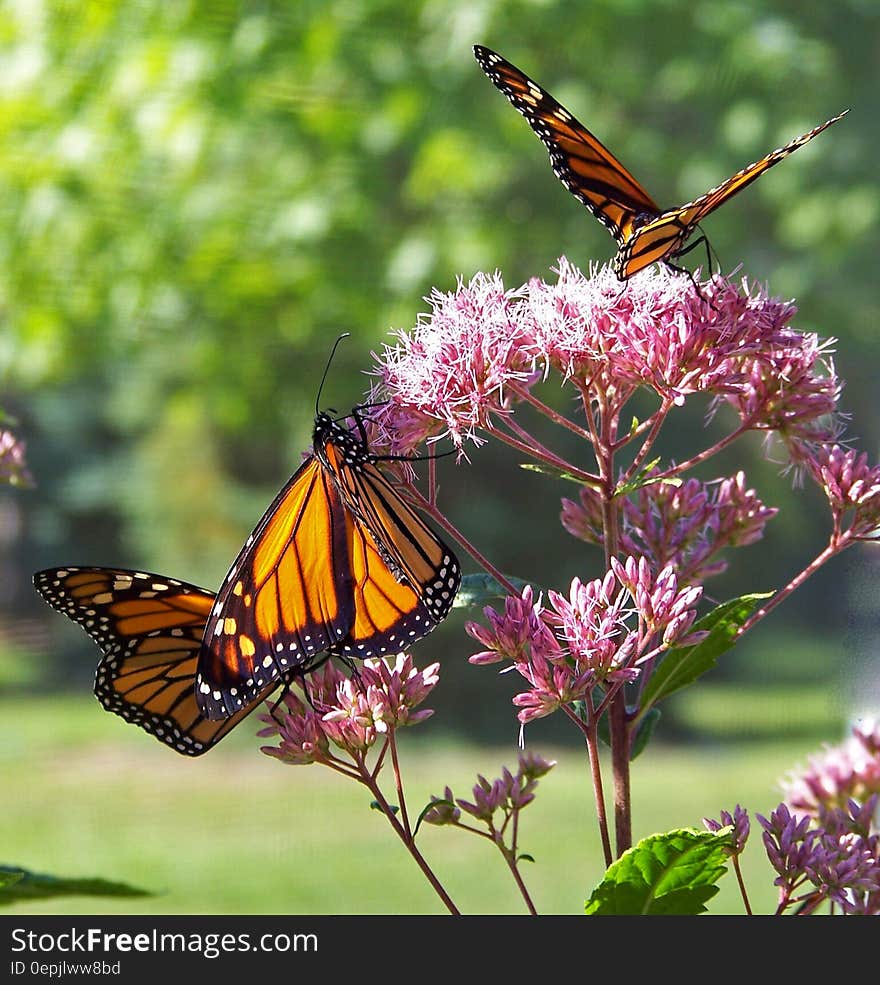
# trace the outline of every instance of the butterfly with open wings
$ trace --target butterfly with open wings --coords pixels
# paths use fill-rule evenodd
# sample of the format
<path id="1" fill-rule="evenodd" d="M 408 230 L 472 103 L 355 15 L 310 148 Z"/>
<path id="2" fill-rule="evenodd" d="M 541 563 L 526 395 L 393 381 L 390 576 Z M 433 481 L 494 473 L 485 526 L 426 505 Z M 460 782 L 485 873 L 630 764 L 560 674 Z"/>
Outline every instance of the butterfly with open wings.
<path id="1" fill-rule="evenodd" d="M 360 659 L 397 653 L 431 632 L 448 615 L 461 580 L 460 564 L 451 549 L 422 521 L 378 468 L 357 409 L 353 428 L 322 413 L 316 415 L 312 455 L 297 470 L 267 510 L 236 559 L 217 594 L 165 576 L 123 569 L 67 566 L 37 572 L 33 583 L 46 602 L 85 629 L 104 653 L 96 674 L 95 693 L 105 708 L 136 724 L 184 755 L 200 755 L 212 747 L 281 685 L 311 670 L 331 655 Z"/>
<path id="2" fill-rule="evenodd" d="M 687 245 L 688 240 L 703 220 L 725 202 L 790 154 L 846 115 L 845 111 L 749 165 L 693 201 L 669 210 L 661 209 L 637 180 L 591 132 L 545 90 L 514 65 L 495 52 L 481 45 L 474 45 L 474 52 L 477 62 L 492 82 L 524 117 L 548 150 L 553 170 L 563 185 L 607 227 L 619 245 L 611 266 L 621 282 L 655 262 L 665 262 L 677 270 L 672 261 L 690 250 L 700 241 Z"/>

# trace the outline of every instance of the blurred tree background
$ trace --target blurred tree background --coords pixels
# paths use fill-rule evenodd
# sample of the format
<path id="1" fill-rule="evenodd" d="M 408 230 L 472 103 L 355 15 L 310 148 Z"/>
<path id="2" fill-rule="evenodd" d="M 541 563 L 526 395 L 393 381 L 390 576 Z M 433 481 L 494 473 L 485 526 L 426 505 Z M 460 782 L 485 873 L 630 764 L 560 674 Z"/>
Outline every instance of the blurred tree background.
<path id="1" fill-rule="evenodd" d="M 30 576 L 37 568 L 66 563 L 135 566 L 216 587 L 247 534 L 308 447 L 318 380 L 336 335 L 352 332 L 332 368 L 323 403 L 344 409 L 363 397 L 373 360 L 394 329 L 413 327 L 432 287 L 448 290 L 477 271 L 500 269 L 509 287 L 551 272 L 562 253 L 583 268 L 614 254 L 612 239 L 554 178 L 544 148 L 474 63 L 472 43 L 494 47 L 551 90 L 616 152 L 663 205 L 688 201 L 764 153 L 848 107 L 850 115 L 710 218 L 705 227 L 722 262 L 799 304 L 796 327 L 838 337 L 836 361 L 855 438 L 874 460 L 879 436 L 875 371 L 880 361 L 876 260 L 880 252 L 880 191 L 876 180 L 879 8 L 870 0 L 810 6 L 785 0 L 518 0 L 296 0 L 174 0 L 4 0 L 0 5 L 0 267 L 2 407 L 18 419 L 37 489 L 0 491 L 0 683 L 13 695 L 25 689 L 89 691 L 98 654 L 84 636 L 34 597 Z M 776 733 L 835 739 L 854 693 L 869 691 L 861 665 L 877 647 L 874 563 L 864 549 L 824 570 L 754 634 L 679 709 L 664 736 Z M 465 464 L 441 461 L 441 505 L 502 570 L 552 586 L 599 574 L 601 557 L 568 537 L 558 524 L 559 497 L 573 490 L 518 470 L 516 457 L 490 443 Z M 752 436 L 712 464 L 712 476 L 741 467 L 767 503 L 783 507 L 762 543 L 736 553 L 729 573 L 711 586 L 719 598 L 781 586 L 817 552 L 827 535 L 824 507 L 813 488 L 795 489 Z M 444 660 L 437 721 L 470 737 L 514 741 L 513 680 L 465 664 L 471 649 L 459 610 L 420 648 L 424 658 Z M 701 415 L 682 414 L 679 453 L 700 437 Z M 531 725 L 531 738 L 557 735 L 550 721 Z"/>

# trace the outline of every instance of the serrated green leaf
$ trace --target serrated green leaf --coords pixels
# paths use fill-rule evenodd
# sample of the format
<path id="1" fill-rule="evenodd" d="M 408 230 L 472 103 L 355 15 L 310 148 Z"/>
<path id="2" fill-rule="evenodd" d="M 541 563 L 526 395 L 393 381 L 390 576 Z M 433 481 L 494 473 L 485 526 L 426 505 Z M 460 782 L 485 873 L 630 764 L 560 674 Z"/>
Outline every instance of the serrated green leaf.
<path id="1" fill-rule="evenodd" d="M 695 623 L 691 631 L 706 631 L 710 634 L 701 642 L 691 646 L 670 648 L 654 670 L 643 692 L 640 716 L 644 715 L 656 703 L 678 690 L 692 683 L 714 666 L 721 654 L 733 646 L 739 629 L 747 620 L 761 601 L 773 595 L 769 592 L 745 595 L 723 603 Z"/>
<path id="2" fill-rule="evenodd" d="M 678 829 L 646 837 L 611 865 L 585 905 L 587 915 L 693 915 L 705 912 L 705 903 L 718 892 L 717 882 L 726 872 L 732 837 L 728 829 L 718 833 L 688 829 Z"/>
<path id="3" fill-rule="evenodd" d="M 506 597 L 509 591 L 493 577 L 485 573 L 475 573 L 463 576 L 459 590 L 453 603 L 453 608 L 461 608 L 471 606 L 482 606 Z M 525 580 L 511 576 L 507 578 L 515 588 L 520 591 L 529 583 Z"/>
<path id="4" fill-rule="evenodd" d="M 64 878 L 22 870 L 12 867 L 0 866 L 0 905 L 8 905 L 15 902 L 37 900 L 64 895 L 78 895 L 124 897 L 136 897 L 153 895 L 148 891 L 122 883 L 113 882 L 98 878 Z"/>

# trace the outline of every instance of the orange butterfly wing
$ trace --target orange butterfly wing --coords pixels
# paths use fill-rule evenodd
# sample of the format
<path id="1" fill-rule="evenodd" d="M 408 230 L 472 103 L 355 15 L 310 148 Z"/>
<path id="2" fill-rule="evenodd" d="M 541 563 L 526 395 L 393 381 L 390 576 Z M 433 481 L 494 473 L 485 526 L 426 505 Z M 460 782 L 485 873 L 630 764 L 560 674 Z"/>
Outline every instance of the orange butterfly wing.
<path id="1" fill-rule="evenodd" d="M 365 462 L 355 469 L 341 458 L 337 463 L 338 475 L 346 502 L 350 505 L 348 533 L 355 597 L 355 622 L 348 636 L 332 648 L 335 654 L 362 658 L 400 651 L 426 635 L 445 618 L 451 608 L 461 580 L 460 564 L 454 554 L 404 501 L 374 465 Z"/>
<path id="2" fill-rule="evenodd" d="M 524 73 L 497 53 L 479 45 L 474 45 L 474 54 L 480 66 L 492 82 L 524 117 L 547 148 L 554 172 L 566 188 L 577 198 L 608 228 L 619 243 L 623 243 L 640 217 L 653 217 L 661 214 L 661 209 L 637 180 L 597 138 L 552 96 Z"/>
<path id="3" fill-rule="evenodd" d="M 724 203 L 794 151 L 847 114 L 847 110 L 752 163 L 696 200 L 664 213 L 638 227 L 621 247 L 614 261 L 614 269 L 619 279 L 624 280 L 654 262 L 675 256 L 680 253 L 686 241 L 701 221 Z"/>
<path id="4" fill-rule="evenodd" d="M 593 134 L 547 92 L 517 68 L 490 49 L 477 45 L 474 49 L 476 60 L 493 83 L 523 116 L 548 149 L 554 172 L 562 182 L 612 233 L 620 245 L 612 266 L 619 280 L 624 280 L 655 262 L 668 262 L 682 253 L 686 241 L 705 217 L 780 161 L 845 115 L 845 111 L 756 161 L 694 201 L 663 212 L 630 173 Z"/>
<path id="5" fill-rule="evenodd" d="M 215 745 L 258 705 L 267 694 L 256 694 L 254 701 L 223 722 L 208 721 L 201 713 L 196 701 L 194 684 L 197 662 L 208 614 L 215 601 L 214 594 L 184 582 L 151 573 L 95 567 L 67 567 L 37 572 L 34 576 L 35 589 L 49 605 L 79 625 L 105 653 L 96 671 L 95 693 L 104 708 L 148 732 L 183 755 L 199 756 Z"/>
<path id="6" fill-rule="evenodd" d="M 196 679 L 197 699 L 205 715 L 213 719 L 227 717 L 252 700 L 254 694 L 309 668 L 317 656 L 348 634 L 354 619 L 344 506 L 332 480 L 315 456 L 301 466 L 267 510 L 230 569 L 208 619 Z"/>

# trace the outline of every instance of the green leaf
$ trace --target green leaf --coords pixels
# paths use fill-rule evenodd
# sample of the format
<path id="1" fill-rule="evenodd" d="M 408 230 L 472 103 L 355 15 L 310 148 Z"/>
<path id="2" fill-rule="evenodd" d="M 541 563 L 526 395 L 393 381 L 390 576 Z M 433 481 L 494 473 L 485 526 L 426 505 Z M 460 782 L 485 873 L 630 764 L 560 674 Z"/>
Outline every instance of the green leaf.
<path id="1" fill-rule="evenodd" d="M 370 809 L 382 813 L 386 812 L 384 808 L 376 799 L 370 802 Z M 390 812 L 395 815 L 399 812 L 399 807 L 396 805 L 388 805 Z"/>
<path id="2" fill-rule="evenodd" d="M 631 744 L 630 755 L 630 761 L 635 760 L 645 749 L 661 716 L 661 711 L 657 708 L 650 708 L 647 713 L 638 720 L 634 737 Z"/>
<path id="3" fill-rule="evenodd" d="M 651 835 L 626 852 L 608 868 L 604 877 L 585 905 L 587 915 L 693 915 L 705 912 L 705 903 L 718 892 L 717 882 L 727 871 L 726 863 L 732 840 L 729 828 L 717 833 L 692 829 L 677 829 L 666 833 Z"/>
<path id="4" fill-rule="evenodd" d="M 456 806 L 454 802 L 450 800 L 438 798 L 427 803 L 418 815 L 415 826 L 413 830 L 413 838 L 417 835 L 418 831 L 426 816 L 433 808 L 441 806 L 447 806 L 454 809 Z"/>
<path id="5" fill-rule="evenodd" d="M 535 864 L 535 860 L 533 856 L 527 853 L 521 853 L 517 858 L 517 862 L 523 861 L 527 861 Z"/>
<path id="6" fill-rule="evenodd" d="M 37 900 L 64 895 L 77 895 L 123 897 L 136 897 L 153 895 L 147 891 L 122 883 L 113 882 L 98 878 L 63 878 L 22 870 L 14 867 L 0 866 L 0 905 L 7 905 L 16 902 Z"/>
<path id="7" fill-rule="evenodd" d="M 25 872 L 21 870 L 17 870 L 9 868 L 4 868 L 0 873 L 0 891 L 20 881 L 25 876 Z"/>
<path id="8" fill-rule="evenodd" d="M 701 642 L 691 646 L 673 647 L 668 650 L 652 674 L 643 692 L 640 716 L 644 716 L 653 705 L 678 690 L 692 683 L 714 666 L 720 656 L 734 645 L 738 630 L 747 620 L 760 602 L 775 593 L 770 592 L 745 595 L 721 604 L 694 624 L 693 631 L 706 631 L 710 634 Z"/>
<path id="9" fill-rule="evenodd" d="M 520 463 L 520 468 L 526 470 L 576 483 L 584 487 L 584 485 L 595 488 L 599 487 L 599 481 L 585 481 L 583 477 L 575 475 L 568 471 L 560 468 L 543 463 Z"/>
<path id="10" fill-rule="evenodd" d="M 668 484 L 676 487 L 682 485 L 682 479 L 677 477 L 656 477 L 649 474 L 657 465 L 662 460 L 658 457 L 644 465 L 637 475 L 627 482 L 616 488 L 614 495 L 618 497 L 626 495 L 642 487 L 654 484 Z"/>
<path id="11" fill-rule="evenodd" d="M 475 573 L 463 576 L 460 588 L 453 603 L 453 607 L 460 608 L 471 606 L 481 606 L 507 597 L 509 591 L 493 577 L 485 573 Z M 508 575 L 508 579 L 515 588 L 520 591 L 529 583 L 525 580 Z"/>

